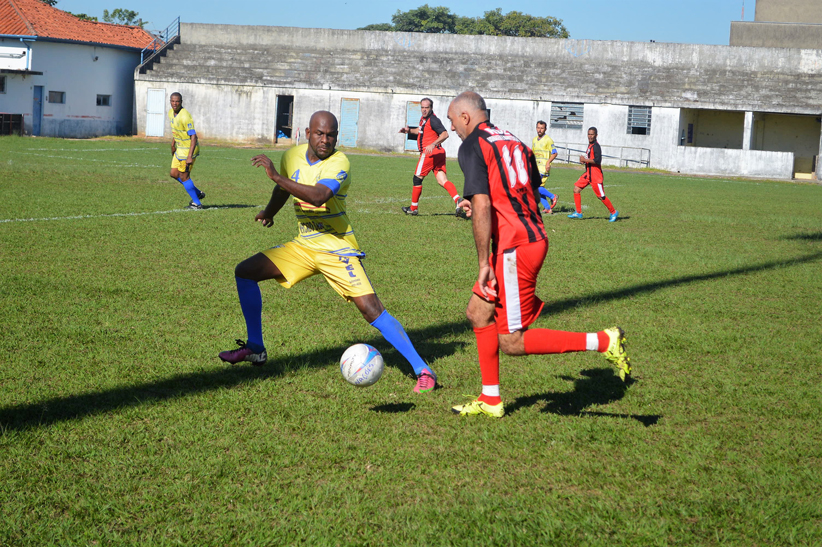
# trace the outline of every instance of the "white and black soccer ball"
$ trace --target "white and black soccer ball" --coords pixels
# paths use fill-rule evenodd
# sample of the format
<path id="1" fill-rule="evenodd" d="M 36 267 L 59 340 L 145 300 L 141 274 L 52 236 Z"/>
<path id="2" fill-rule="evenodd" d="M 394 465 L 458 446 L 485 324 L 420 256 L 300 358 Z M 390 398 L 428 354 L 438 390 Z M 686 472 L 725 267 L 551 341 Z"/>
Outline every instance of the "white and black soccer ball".
<path id="1" fill-rule="evenodd" d="M 340 368 L 344 379 L 353 385 L 360 387 L 364 387 L 372 385 L 380 379 L 384 369 L 384 361 L 379 351 L 375 348 L 366 344 L 360 343 L 351 346 L 343 353 L 340 363 Z"/>

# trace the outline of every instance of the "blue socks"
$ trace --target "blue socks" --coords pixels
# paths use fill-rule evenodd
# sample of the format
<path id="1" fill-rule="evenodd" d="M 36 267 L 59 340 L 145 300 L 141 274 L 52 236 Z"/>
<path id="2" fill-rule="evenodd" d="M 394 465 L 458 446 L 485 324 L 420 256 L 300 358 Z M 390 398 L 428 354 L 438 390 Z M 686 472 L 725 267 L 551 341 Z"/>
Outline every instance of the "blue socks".
<path id="1" fill-rule="evenodd" d="M 197 205 L 201 205 L 198 195 L 199 191 L 196 187 L 193 182 L 190 178 L 183 182 L 180 178 L 176 178 L 183 186 L 186 191 L 191 197 L 193 202 Z"/>
<path id="2" fill-rule="evenodd" d="M 371 325 L 379 330 L 385 339 L 398 351 L 403 355 L 413 368 L 416 375 L 418 375 L 425 369 L 433 373 L 430 367 L 420 357 L 402 326 L 398 321 L 385 310 Z"/>
<path id="3" fill-rule="evenodd" d="M 245 318 L 248 338 L 247 347 L 257 354 L 265 349 L 262 332 L 262 297 L 258 283 L 251 280 L 235 277 L 242 312 Z M 379 330 L 383 336 L 412 366 L 417 376 L 425 369 L 433 373 L 431 369 L 421 358 L 401 324 L 385 310 L 371 325 Z"/>
<path id="4" fill-rule="evenodd" d="M 555 195 L 550 192 L 546 189 L 540 185 L 539 192 L 541 197 L 540 200 L 542 205 L 545 210 L 549 210 L 551 207 L 551 203 L 555 196 Z"/>
<path id="5" fill-rule="evenodd" d="M 246 323 L 248 338 L 247 347 L 257 354 L 266 348 L 263 343 L 262 326 L 262 301 L 261 292 L 258 283 L 251 280 L 235 277 L 240 304 Z"/>

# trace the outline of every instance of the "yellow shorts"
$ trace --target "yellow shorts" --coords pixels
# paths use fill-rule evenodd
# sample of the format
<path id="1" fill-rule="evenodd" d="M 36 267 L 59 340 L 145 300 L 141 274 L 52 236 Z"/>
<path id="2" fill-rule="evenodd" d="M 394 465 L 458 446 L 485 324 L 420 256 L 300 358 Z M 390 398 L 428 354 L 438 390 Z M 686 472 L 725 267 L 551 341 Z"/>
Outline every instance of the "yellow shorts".
<path id="1" fill-rule="evenodd" d="M 188 166 L 185 158 L 181 160 L 177 160 L 176 156 L 172 155 L 171 169 L 177 169 L 179 173 L 183 173 L 188 170 Z M 193 169 L 194 162 L 192 162 L 191 166 Z M 193 160 L 196 161 L 196 156 Z"/>
<path id="2" fill-rule="evenodd" d="M 277 267 L 283 275 L 285 279 L 276 279 L 284 288 L 290 288 L 305 279 L 317 274 L 322 274 L 334 290 L 349 302 L 355 297 L 364 296 L 375 293 L 359 257 L 339 256 L 331 253 L 316 251 L 293 241 L 262 251 Z"/>

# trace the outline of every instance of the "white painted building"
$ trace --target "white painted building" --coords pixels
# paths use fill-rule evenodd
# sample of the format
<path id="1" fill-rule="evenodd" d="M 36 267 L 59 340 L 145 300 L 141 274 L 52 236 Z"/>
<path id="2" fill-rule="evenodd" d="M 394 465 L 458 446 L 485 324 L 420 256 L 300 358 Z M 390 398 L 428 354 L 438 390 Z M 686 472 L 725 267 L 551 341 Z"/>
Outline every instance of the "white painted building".
<path id="1" fill-rule="evenodd" d="M 6 134 L 18 126 L 11 121 L 22 119 L 22 133 L 29 135 L 77 138 L 131 134 L 134 104 L 134 68 L 140 64 L 140 51 L 154 39 L 149 33 L 138 27 L 85 21 L 36 0 L 0 0 L 0 114 Z"/>

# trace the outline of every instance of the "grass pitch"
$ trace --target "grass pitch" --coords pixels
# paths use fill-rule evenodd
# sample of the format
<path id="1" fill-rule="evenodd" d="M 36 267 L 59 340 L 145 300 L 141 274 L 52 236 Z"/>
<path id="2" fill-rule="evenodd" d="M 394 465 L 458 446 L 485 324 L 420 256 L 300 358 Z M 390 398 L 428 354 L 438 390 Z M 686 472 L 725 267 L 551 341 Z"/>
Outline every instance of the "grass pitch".
<path id="1" fill-rule="evenodd" d="M 502 359 L 502 392 L 508 414 L 502 420 L 458 418 L 448 409 L 479 394 L 474 336 L 463 314 L 477 270 L 470 223 L 455 219 L 448 195 L 428 178 L 418 218 L 403 216 L 416 157 L 352 156 L 350 215 L 378 294 L 440 376 L 443 388 L 421 397 L 413 394 L 407 366 L 393 349 L 318 277 L 285 291 L 272 281 L 263 284 L 264 328 L 270 359 L 267 367 L 227 366 L 215 357 L 245 333 L 232 276 L 236 262 L 295 235 L 294 213 L 285 207 L 270 230 L 252 222 L 272 185 L 249 161 L 259 150 L 204 146 L 192 177 L 207 195 L 205 211 L 185 211 L 189 198 L 169 173 L 169 145 L 132 139 L 77 141 L 4 137 L 0 139 L 0 322 L 3 363 L 0 374 L 0 545 L 684 545 L 822 545 L 822 321 L 822 186 L 606 171 L 606 192 L 622 215 L 619 223 L 607 223 L 607 211 L 589 189 L 583 192 L 584 221 L 567 220 L 578 170 L 556 168 L 548 185 L 560 195 L 559 213 L 545 218 L 551 246 L 537 289 L 547 309 L 535 326 L 586 332 L 617 324 L 626 328 L 635 380 L 623 386 L 602 356 L 590 353 Z M 382 350 L 388 367 L 377 385 L 361 390 L 344 383 L 337 364 L 345 347 L 358 341 Z M 448 162 L 450 178 L 461 188 L 463 179 L 456 162 Z"/>

